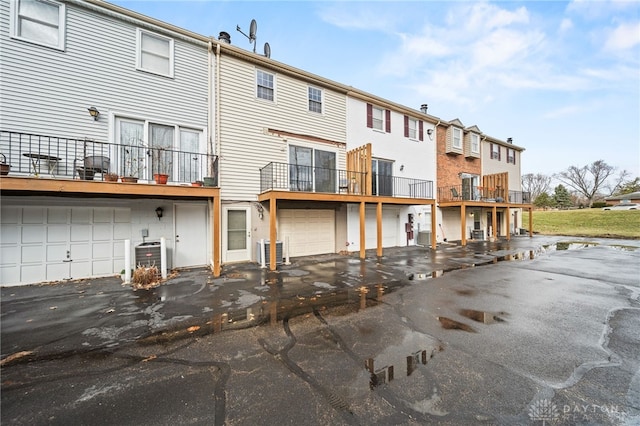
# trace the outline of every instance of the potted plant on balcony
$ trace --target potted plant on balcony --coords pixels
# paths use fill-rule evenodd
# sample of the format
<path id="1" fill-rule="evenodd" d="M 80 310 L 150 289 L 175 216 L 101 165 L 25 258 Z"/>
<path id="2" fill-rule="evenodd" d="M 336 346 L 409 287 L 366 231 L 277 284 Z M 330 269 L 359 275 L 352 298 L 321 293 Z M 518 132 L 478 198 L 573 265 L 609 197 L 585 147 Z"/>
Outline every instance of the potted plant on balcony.
<path id="1" fill-rule="evenodd" d="M 0 175 L 8 175 L 9 171 L 10 171 L 11 165 L 6 163 L 6 157 L 5 155 L 0 153 L 0 156 L 2 156 L 2 161 L 0 164 Z"/>
<path id="2" fill-rule="evenodd" d="M 104 180 L 108 182 L 117 182 L 119 178 L 118 174 L 117 173 L 109 172 L 104 175 Z"/>
<path id="3" fill-rule="evenodd" d="M 172 152 L 163 147 L 159 148 L 155 148 L 152 153 L 153 159 L 152 158 L 153 163 L 154 175 L 153 173 L 154 181 L 158 184 L 165 184 L 167 183 L 172 164 Z"/>
<path id="4" fill-rule="evenodd" d="M 140 157 L 136 157 L 134 153 L 130 149 L 126 149 L 125 152 L 124 175 L 120 177 L 122 182 L 132 183 L 136 183 L 139 178 L 140 171 L 144 169 L 144 158 Z"/>

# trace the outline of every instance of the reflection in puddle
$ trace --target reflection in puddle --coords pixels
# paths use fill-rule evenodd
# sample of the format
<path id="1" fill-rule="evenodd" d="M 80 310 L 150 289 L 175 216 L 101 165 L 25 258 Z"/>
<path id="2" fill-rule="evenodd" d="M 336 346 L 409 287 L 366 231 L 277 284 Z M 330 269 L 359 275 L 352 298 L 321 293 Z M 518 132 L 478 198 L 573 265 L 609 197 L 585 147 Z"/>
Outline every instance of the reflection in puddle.
<path id="1" fill-rule="evenodd" d="M 437 317 L 443 328 L 448 329 L 461 330 L 469 332 L 477 332 L 472 327 L 463 323 L 444 317 Z"/>
<path id="2" fill-rule="evenodd" d="M 407 331 L 399 344 L 386 347 L 383 351 L 374 358 L 365 359 L 365 367 L 370 374 L 370 382 L 369 384 L 371 389 L 389 382 L 395 379 L 399 379 L 410 376 L 418 369 L 420 365 L 426 365 L 442 347 L 430 336 L 414 331 Z"/>
<path id="3" fill-rule="evenodd" d="M 598 245 L 598 243 L 592 242 L 574 242 L 568 241 L 570 242 L 560 242 L 556 243 L 556 250 L 569 250 L 580 249 L 589 247 L 593 247 Z"/>
<path id="4" fill-rule="evenodd" d="M 504 319 L 494 314 L 489 312 L 473 310 L 469 309 L 463 309 L 459 311 L 461 315 L 480 323 L 489 324 L 500 322 L 504 322 Z M 501 311 L 499 314 L 504 315 Z"/>
<path id="5" fill-rule="evenodd" d="M 437 271 L 433 271 L 430 273 L 418 273 L 410 274 L 408 278 L 410 280 L 426 280 L 432 278 L 436 278 L 441 276 L 444 274 L 444 270 L 435 270 Z"/>

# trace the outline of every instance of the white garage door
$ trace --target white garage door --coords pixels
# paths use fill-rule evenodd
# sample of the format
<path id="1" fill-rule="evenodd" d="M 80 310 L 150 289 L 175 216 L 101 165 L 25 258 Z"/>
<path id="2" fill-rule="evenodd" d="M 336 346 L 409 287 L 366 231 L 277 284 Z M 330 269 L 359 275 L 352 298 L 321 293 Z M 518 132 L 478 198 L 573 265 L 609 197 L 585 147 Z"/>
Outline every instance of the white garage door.
<path id="1" fill-rule="evenodd" d="M 124 240 L 131 237 L 131 213 L 129 208 L 85 207 L 2 206 L 1 216 L 0 267 L 0 281 L 3 285 L 22 284 L 118 274 L 124 266 Z"/>
<path id="2" fill-rule="evenodd" d="M 394 208 L 383 208 L 382 215 L 382 243 L 383 247 L 394 247 L 400 245 L 398 234 L 399 222 L 400 219 L 398 218 L 399 210 Z M 365 222 L 366 249 L 372 249 L 377 248 L 377 224 L 376 209 L 368 207 L 365 212 L 366 215 Z"/>
<path id="3" fill-rule="evenodd" d="M 287 236 L 289 239 L 289 254 L 291 257 L 300 256 L 305 256 L 335 252 L 335 210 L 328 210 L 284 209 L 278 211 L 279 223 L 279 238 L 284 241 Z"/>

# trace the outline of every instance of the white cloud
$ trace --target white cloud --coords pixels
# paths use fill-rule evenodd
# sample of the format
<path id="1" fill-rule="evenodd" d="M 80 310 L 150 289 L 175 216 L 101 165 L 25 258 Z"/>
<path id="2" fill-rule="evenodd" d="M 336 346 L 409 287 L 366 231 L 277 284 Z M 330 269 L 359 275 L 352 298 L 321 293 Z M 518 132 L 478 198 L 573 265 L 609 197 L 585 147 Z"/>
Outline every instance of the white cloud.
<path id="1" fill-rule="evenodd" d="M 640 44 L 640 22 L 633 23 L 628 23 L 622 24 L 610 32 L 607 39 L 604 44 L 604 49 L 608 51 L 617 51 L 630 49 Z"/>
<path id="2" fill-rule="evenodd" d="M 560 28 L 560 32 L 564 33 L 572 29 L 574 25 L 573 26 L 573 22 L 570 19 L 566 18 L 565 18 L 561 21 Z"/>

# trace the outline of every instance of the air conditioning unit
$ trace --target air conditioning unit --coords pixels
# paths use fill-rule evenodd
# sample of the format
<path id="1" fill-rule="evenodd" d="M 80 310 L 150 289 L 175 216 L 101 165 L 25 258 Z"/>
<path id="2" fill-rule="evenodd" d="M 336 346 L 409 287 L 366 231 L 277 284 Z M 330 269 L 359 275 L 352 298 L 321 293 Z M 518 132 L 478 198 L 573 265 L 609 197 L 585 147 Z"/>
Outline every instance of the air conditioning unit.
<path id="1" fill-rule="evenodd" d="M 430 246 L 431 244 L 431 232 L 429 231 L 419 231 L 417 237 L 417 239 L 416 244 L 422 246 Z"/>
<path id="2" fill-rule="evenodd" d="M 156 266 L 159 270 L 163 270 L 161 262 L 162 257 L 161 252 L 161 247 L 162 247 L 160 242 L 147 242 L 139 245 L 135 247 L 135 266 L 141 266 L 145 267 Z"/>
<path id="3" fill-rule="evenodd" d="M 276 264 L 282 264 L 284 255 L 283 252 L 283 245 L 282 241 L 276 241 Z M 270 260 L 270 241 L 265 239 L 264 246 L 264 254 L 265 264 L 269 266 Z M 256 259 L 258 263 L 261 263 L 262 257 L 260 251 L 261 243 L 257 241 L 256 246 Z"/>

